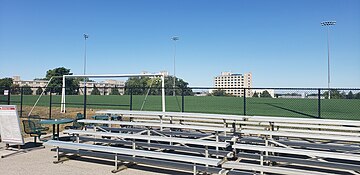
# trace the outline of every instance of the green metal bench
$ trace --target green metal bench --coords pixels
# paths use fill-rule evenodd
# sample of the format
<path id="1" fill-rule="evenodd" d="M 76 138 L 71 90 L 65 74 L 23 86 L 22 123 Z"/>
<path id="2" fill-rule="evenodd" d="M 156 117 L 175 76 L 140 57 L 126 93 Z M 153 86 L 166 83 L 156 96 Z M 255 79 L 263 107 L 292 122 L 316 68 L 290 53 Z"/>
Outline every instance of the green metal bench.
<path id="1" fill-rule="evenodd" d="M 33 121 L 35 125 L 35 129 L 36 128 L 39 130 L 44 131 L 48 131 L 49 129 L 49 127 L 47 127 L 43 126 L 39 123 L 41 118 L 39 115 L 31 115 L 27 117 L 29 118 L 29 120 Z"/>
<path id="2" fill-rule="evenodd" d="M 34 137 L 34 143 L 36 143 L 36 139 L 38 136 L 39 140 L 41 140 L 40 137 L 41 135 L 45 135 L 47 133 L 45 132 L 44 132 L 46 128 L 38 127 L 36 123 L 32 120 L 28 119 L 29 120 L 23 120 L 22 122 L 24 127 L 24 131 L 25 133 L 31 135 L 29 136 Z"/>
<path id="3" fill-rule="evenodd" d="M 85 124 L 77 122 L 78 120 L 85 119 L 84 115 L 80 113 L 77 113 L 76 115 L 76 119 L 73 121 L 73 125 L 71 126 L 66 126 L 65 129 L 81 129 L 85 126 L 83 125 Z"/>
<path id="4" fill-rule="evenodd" d="M 90 118 L 92 118 L 96 120 L 109 120 L 109 118 L 112 120 L 119 120 L 120 121 L 122 119 L 121 116 L 113 115 L 110 116 L 106 115 L 95 115 Z"/>

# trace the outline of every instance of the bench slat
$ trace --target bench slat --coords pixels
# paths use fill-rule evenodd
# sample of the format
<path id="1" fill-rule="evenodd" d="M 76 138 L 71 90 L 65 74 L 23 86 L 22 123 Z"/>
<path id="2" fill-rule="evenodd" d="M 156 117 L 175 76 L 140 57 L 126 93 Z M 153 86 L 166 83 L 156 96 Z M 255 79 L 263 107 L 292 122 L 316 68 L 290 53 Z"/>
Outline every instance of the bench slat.
<path id="1" fill-rule="evenodd" d="M 343 153 L 324 151 L 318 151 L 301 149 L 297 149 L 274 147 L 261 146 L 257 145 L 243 144 L 234 144 L 232 147 L 236 149 L 241 149 L 259 151 L 264 151 L 282 153 L 288 154 L 303 155 L 312 157 L 316 157 L 333 158 L 347 160 L 360 161 L 360 155 L 356 154 Z"/>
<path id="2" fill-rule="evenodd" d="M 316 124 L 327 125 L 325 124 L 332 125 L 341 125 L 356 126 L 360 126 L 360 121 L 352 120 L 346 120 L 326 119 L 318 119 L 306 118 L 302 118 L 282 117 L 277 117 L 259 116 L 247 116 L 246 119 L 248 121 L 267 122 L 271 122 L 288 123 L 293 123 L 312 124 Z"/>
<path id="3" fill-rule="evenodd" d="M 51 140 L 49 141 L 44 143 L 44 145 L 57 147 L 71 149 L 75 149 L 79 150 L 81 149 L 85 150 L 96 151 L 114 153 L 128 155 L 142 156 L 145 157 L 161 159 L 178 161 L 185 162 L 190 162 L 192 163 L 208 165 L 217 166 L 221 163 L 221 159 L 210 158 L 191 156 L 175 154 L 159 152 L 146 151 L 142 150 L 134 150 L 126 148 L 122 148 L 106 146 L 94 145 L 79 143 L 67 142 L 61 141 Z"/>
<path id="4" fill-rule="evenodd" d="M 331 173 L 326 173 L 314 171 L 303 170 L 291 168 L 268 166 L 264 166 L 253 164 L 236 162 L 232 161 L 228 161 L 230 162 L 225 162 L 222 166 L 223 168 L 232 169 L 248 170 L 255 171 L 260 171 L 272 173 L 283 174 L 288 175 L 286 174 L 299 175 L 309 174 L 316 175 L 328 175 Z"/>
<path id="5" fill-rule="evenodd" d="M 252 130 L 248 130 L 244 129 L 246 130 L 241 130 L 240 133 L 245 134 L 249 134 L 266 135 L 279 136 L 288 137 L 305 138 L 312 139 L 331 140 L 345 141 L 354 142 L 360 142 L 360 137 L 354 136 L 342 136 L 338 135 L 322 134 L 312 134 L 310 130 L 309 133 L 302 133 L 288 132 L 276 131 L 272 131 Z"/>
<path id="6" fill-rule="evenodd" d="M 81 134 L 88 135 L 101 136 L 114 137 L 118 137 L 126 139 L 132 139 L 149 140 L 158 141 L 171 142 L 187 144 L 202 145 L 218 147 L 226 148 L 229 144 L 230 143 L 223 142 L 219 142 L 203 140 L 187 139 L 183 138 L 169 137 L 153 136 L 143 135 L 129 134 L 119 133 L 99 132 L 90 131 L 76 130 L 65 130 L 64 133 L 73 134 Z"/>
<path id="7" fill-rule="evenodd" d="M 78 122 L 83 123 L 88 123 L 103 124 L 128 125 L 135 126 L 154 127 L 174 128 L 183 129 L 203 130 L 211 131 L 226 132 L 231 132 L 234 130 L 231 128 L 224 128 L 216 127 L 200 126 L 186 125 L 174 124 L 170 124 L 152 123 L 134 122 L 116 121 L 98 120 L 92 120 L 85 119 L 81 120 L 78 120 Z"/>
<path id="8" fill-rule="evenodd" d="M 217 114 L 196 113 L 174 112 L 170 112 L 150 111 L 139 111 L 119 110 L 100 110 L 102 111 L 98 111 L 95 113 L 102 114 L 108 114 L 127 115 L 142 115 L 147 116 L 145 115 L 152 116 L 163 116 L 182 117 L 193 117 L 200 118 L 217 119 L 236 120 L 243 120 L 244 118 L 244 116 L 237 115 Z"/>

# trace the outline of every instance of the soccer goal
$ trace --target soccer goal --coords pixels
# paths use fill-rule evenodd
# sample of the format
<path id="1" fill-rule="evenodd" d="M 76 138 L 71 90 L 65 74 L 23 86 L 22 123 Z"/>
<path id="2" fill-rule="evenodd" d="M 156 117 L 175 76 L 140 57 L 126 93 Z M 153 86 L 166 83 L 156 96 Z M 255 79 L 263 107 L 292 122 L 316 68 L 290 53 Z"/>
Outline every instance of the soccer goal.
<path id="1" fill-rule="evenodd" d="M 91 75 L 63 75 L 63 83 L 61 101 L 61 113 L 65 113 L 66 111 L 66 104 L 65 106 L 66 99 L 66 95 L 65 91 L 66 85 L 66 78 L 108 78 L 112 77 L 116 78 L 127 77 L 161 77 L 161 83 L 162 81 L 161 87 L 162 85 L 161 95 L 162 103 L 161 101 L 162 107 L 162 111 L 165 112 L 165 99 L 164 78 L 165 74 L 161 73 L 153 74 L 148 73 L 144 74 L 115 74 Z"/>

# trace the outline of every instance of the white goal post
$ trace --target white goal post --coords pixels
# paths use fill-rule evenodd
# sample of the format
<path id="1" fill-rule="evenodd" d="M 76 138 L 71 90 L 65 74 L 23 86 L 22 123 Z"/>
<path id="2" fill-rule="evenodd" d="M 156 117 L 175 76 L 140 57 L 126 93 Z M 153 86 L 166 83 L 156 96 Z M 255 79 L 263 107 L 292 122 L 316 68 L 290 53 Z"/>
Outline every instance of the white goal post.
<path id="1" fill-rule="evenodd" d="M 101 78 L 118 77 L 140 77 L 144 76 L 151 77 L 156 77 L 160 76 L 161 77 L 162 87 L 161 96 L 162 94 L 162 112 L 165 112 L 165 99 L 164 78 L 165 74 L 161 73 L 153 74 L 145 73 L 147 74 L 112 74 L 94 75 L 63 75 L 63 83 L 61 101 L 61 113 L 65 113 L 66 112 L 65 103 L 65 86 L 66 88 L 65 79 L 68 78 L 74 78 L 78 77 L 89 78 Z"/>

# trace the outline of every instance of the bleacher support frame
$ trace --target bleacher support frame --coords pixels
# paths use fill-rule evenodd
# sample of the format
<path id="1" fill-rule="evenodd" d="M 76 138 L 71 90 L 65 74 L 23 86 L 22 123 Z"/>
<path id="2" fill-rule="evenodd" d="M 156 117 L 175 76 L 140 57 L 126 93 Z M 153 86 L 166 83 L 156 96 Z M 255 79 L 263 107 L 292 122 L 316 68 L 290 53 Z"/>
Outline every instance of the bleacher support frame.
<path id="1" fill-rule="evenodd" d="M 199 172 L 233 174 L 273 173 L 282 174 L 340 174 L 344 173 L 359 174 L 360 168 L 360 121 L 351 121 L 311 119 L 282 118 L 278 117 L 248 116 L 223 115 L 219 114 L 207 114 L 164 112 L 135 111 L 110 110 L 97 112 L 109 115 L 120 115 L 123 121 L 116 121 L 104 120 L 100 121 L 92 120 L 86 120 L 78 121 L 94 125 L 86 127 L 88 131 L 80 131 L 68 130 L 64 132 L 77 136 L 75 147 L 67 148 L 56 144 L 57 150 L 75 154 L 80 152 L 84 155 L 101 152 L 105 154 L 115 154 L 114 160 L 122 160 L 147 164 L 154 160 L 161 162 L 175 162 L 172 168 L 190 171 L 195 175 Z M 150 158 L 145 155 L 133 155 L 109 151 L 119 147 L 131 151 L 147 151 L 171 155 L 166 160 L 155 156 Z M 183 154 L 188 155 L 193 159 L 191 163 L 178 162 Z M 97 143 L 99 150 L 86 150 L 88 143 Z M 219 160 L 218 164 L 205 162 L 208 160 Z M 83 149 L 76 149 L 77 144 L 84 144 Z M 207 125 L 201 123 L 218 123 L 219 125 Z M 192 122 L 193 119 L 198 119 L 197 122 Z M 193 162 L 196 158 L 199 162 Z M 49 141 L 48 145 L 54 143 Z"/>

